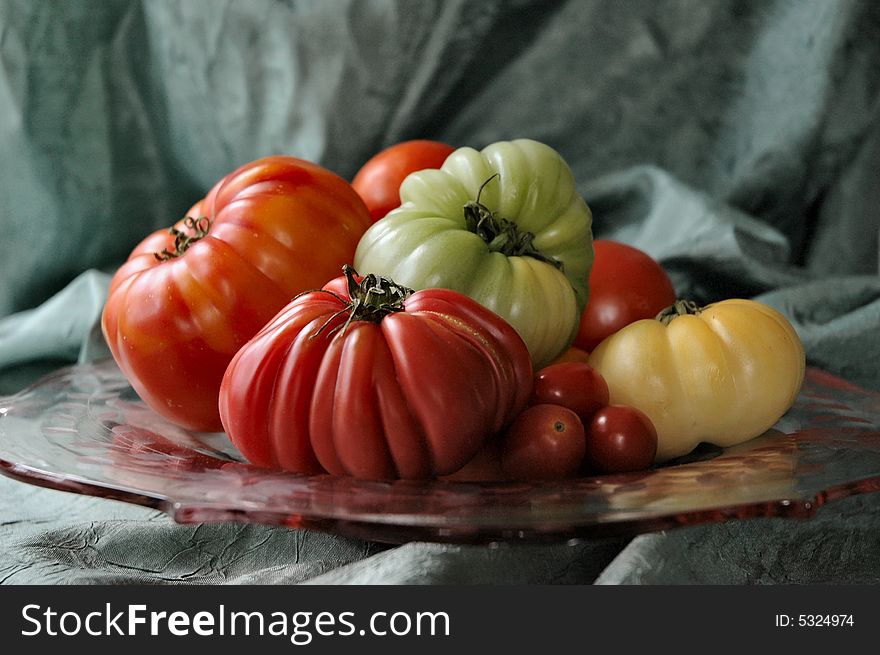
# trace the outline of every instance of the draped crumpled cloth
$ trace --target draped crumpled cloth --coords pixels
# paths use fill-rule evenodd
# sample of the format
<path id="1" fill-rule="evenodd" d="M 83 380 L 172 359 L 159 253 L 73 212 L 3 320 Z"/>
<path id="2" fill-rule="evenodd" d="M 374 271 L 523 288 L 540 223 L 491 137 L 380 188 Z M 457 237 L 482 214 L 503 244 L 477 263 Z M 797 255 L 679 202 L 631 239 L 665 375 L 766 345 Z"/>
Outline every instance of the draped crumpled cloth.
<path id="1" fill-rule="evenodd" d="M 594 213 L 594 234 L 633 243 L 663 262 L 680 294 L 704 303 L 727 297 L 755 297 L 785 312 L 804 340 L 809 362 L 866 387 L 880 390 L 880 278 L 877 271 L 880 210 L 880 5 L 867 0 L 606 2 L 599 0 L 414 0 L 252 1 L 171 0 L 82 2 L 7 0 L 0 5 L 0 386 L 7 395 L 61 364 L 105 356 L 98 321 L 110 273 L 144 234 L 173 222 L 224 173 L 267 154 L 289 154 L 320 162 L 348 179 L 371 154 L 395 141 L 420 137 L 480 148 L 496 140 L 527 137 L 545 141 L 563 153 Z M 155 510 L 37 488 L 0 477 L 0 583 L 148 582 L 153 583 L 813 583 L 880 582 L 880 495 L 866 495 L 830 503 L 811 520 L 756 519 L 573 544 L 478 547 L 415 543 L 395 548 L 314 532 L 236 524 L 181 526 Z"/>

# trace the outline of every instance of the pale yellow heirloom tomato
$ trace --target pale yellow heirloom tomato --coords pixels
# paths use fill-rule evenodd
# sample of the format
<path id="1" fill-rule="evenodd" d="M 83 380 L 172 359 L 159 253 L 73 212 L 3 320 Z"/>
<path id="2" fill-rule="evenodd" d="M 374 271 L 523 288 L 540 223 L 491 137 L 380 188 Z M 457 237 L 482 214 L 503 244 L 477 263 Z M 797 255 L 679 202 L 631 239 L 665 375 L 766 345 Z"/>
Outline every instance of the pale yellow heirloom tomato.
<path id="1" fill-rule="evenodd" d="M 661 462 L 688 453 L 702 441 L 725 447 L 746 441 L 765 432 L 793 405 L 802 385 L 805 369 L 805 356 L 803 346 L 795 330 L 780 312 L 759 302 L 732 298 L 701 308 L 690 302 L 680 301 L 654 319 L 638 320 L 605 339 L 592 353 L 589 361 L 604 377 L 609 386 L 610 402 L 633 406 L 644 412 L 653 422 L 658 434 L 658 448 L 655 462 Z"/>

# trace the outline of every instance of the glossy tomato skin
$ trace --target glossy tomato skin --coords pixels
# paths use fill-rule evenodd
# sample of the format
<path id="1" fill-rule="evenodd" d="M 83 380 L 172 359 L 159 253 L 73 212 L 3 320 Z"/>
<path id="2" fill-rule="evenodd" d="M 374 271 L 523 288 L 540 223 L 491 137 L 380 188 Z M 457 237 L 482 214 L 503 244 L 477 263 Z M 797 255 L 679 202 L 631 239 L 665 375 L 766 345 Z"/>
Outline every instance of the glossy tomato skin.
<path id="1" fill-rule="evenodd" d="M 580 362 L 563 362 L 548 366 L 538 371 L 535 377 L 530 405 L 549 404 L 560 405 L 574 411 L 586 426 L 597 411 L 609 403 L 609 390 L 606 382 L 598 372 L 588 364 Z"/>
<path id="2" fill-rule="evenodd" d="M 379 220 L 401 204 L 399 192 L 400 185 L 409 174 L 420 170 L 440 168 L 446 159 L 455 149 L 445 143 L 429 140 L 411 140 L 392 145 L 369 159 L 355 176 L 351 184 L 367 205 L 373 220 Z"/>
<path id="3" fill-rule="evenodd" d="M 640 410 L 624 405 L 609 405 L 599 410 L 594 416 L 588 427 L 586 439 L 585 466 L 589 472 L 607 474 L 642 470 L 650 468 L 656 455 L 658 442 L 657 433 L 650 419 Z"/>
<path id="4" fill-rule="evenodd" d="M 605 338 L 636 320 L 654 318 L 660 311 L 674 303 L 676 299 L 675 291 L 670 278 L 663 268 L 646 253 L 629 245 L 612 241 L 597 239 L 593 243 L 595 255 L 592 269 L 589 276 L 590 300 L 581 317 L 578 333 L 574 342 L 575 346 L 590 352 Z"/>
<path id="5" fill-rule="evenodd" d="M 347 318 L 348 289 L 344 278 L 337 278 L 318 291 L 302 295 L 282 310 L 257 336 L 237 353 L 226 372 L 220 394 L 220 411 L 227 434 L 252 464 L 304 473 L 326 472 L 365 479 L 424 478 L 452 474 L 472 459 L 490 436 L 500 431 L 525 406 L 530 392 L 533 373 L 527 348 L 511 326 L 469 298 L 450 290 L 428 289 L 408 296 L 402 310 L 387 315 L 378 322 L 356 319 L 341 329 Z"/>
<path id="6" fill-rule="evenodd" d="M 220 383 L 231 356 L 297 293 L 320 286 L 352 258 L 359 238 L 371 222 L 365 205 L 346 181 L 316 164 L 289 157 L 276 156 L 258 160 L 241 167 L 218 182 L 206 197 L 190 210 L 189 217 L 202 218 L 209 234 L 191 244 L 181 255 L 162 261 L 155 256 L 164 250 L 175 251 L 174 237 L 162 229 L 143 239 L 112 279 L 102 318 L 103 331 L 114 358 L 140 397 L 153 409 L 182 427 L 203 431 L 222 430 L 217 404 Z M 192 230 L 181 221 L 174 227 L 192 235 Z"/>
<path id="7" fill-rule="evenodd" d="M 582 465 L 585 451 L 585 431 L 582 423 L 576 414 L 567 408 L 557 405 L 543 404 L 530 407 L 520 414 L 507 431 L 502 441 L 501 468 L 509 478 L 517 480 L 556 480 L 575 476 Z"/>

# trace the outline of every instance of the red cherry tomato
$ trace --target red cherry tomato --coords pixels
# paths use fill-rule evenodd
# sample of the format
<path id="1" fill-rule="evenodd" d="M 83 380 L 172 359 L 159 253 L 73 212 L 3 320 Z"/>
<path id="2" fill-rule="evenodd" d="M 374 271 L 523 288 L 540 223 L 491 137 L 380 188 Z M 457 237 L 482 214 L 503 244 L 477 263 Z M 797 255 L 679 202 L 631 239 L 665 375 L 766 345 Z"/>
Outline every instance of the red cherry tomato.
<path id="1" fill-rule="evenodd" d="M 589 279 L 590 294 L 588 303 L 582 315 L 578 334 L 573 345 L 590 352 L 605 338 L 636 320 L 655 317 L 661 310 L 673 304 L 677 298 L 670 277 L 659 264 L 644 252 L 629 245 L 607 240 L 594 240 L 595 256 Z"/>
<path id="2" fill-rule="evenodd" d="M 591 472 L 602 473 L 617 473 L 647 469 L 652 465 L 657 449 L 657 433 L 650 419 L 641 411 L 632 407 L 623 405 L 609 405 L 599 410 L 594 416 L 587 430 L 584 464 Z"/>
<path id="3" fill-rule="evenodd" d="M 353 179 L 352 185 L 367 206 L 374 221 L 383 218 L 386 214 L 400 205 L 399 189 L 402 182 L 410 173 L 421 170 L 439 168 L 455 148 L 440 142 L 428 140 L 413 140 L 396 144 L 382 151 L 366 162 Z"/>
<path id="4" fill-rule="evenodd" d="M 507 431 L 502 442 L 501 463 L 502 469 L 509 478 L 520 480 L 545 480 L 562 479 L 574 476 L 582 466 L 585 450 L 585 436 L 583 424 L 575 413 L 564 407 L 557 405 L 543 404 L 530 407 L 520 414 Z"/>
<path id="5" fill-rule="evenodd" d="M 588 425 L 594 414 L 609 403 L 609 390 L 607 384 L 601 374 L 588 364 L 576 362 L 564 362 L 556 364 L 552 364 L 538 371 L 535 377 L 530 405 L 547 404 L 559 405 L 567 408 L 576 413 L 584 425 Z"/>

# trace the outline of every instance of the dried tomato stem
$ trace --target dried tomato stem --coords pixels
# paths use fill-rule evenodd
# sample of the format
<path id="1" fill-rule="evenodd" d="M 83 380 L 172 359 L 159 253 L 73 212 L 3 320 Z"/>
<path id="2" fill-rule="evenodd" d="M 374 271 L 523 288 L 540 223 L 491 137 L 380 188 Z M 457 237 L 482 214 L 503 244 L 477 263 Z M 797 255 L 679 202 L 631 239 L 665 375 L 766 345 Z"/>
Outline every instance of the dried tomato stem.
<path id="1" fill-rule="evenodd" d="M 160 261 L 166 261 L 173 258 L 179 257 L 193 244 L 209 234 L 212 223 L 211 219 L 204 217 L 195 218 L 188 216 L 183 219 L 183 224 L 190 232 L 180 230 L 173 226 L 169 229 L 169 233 L 174 236 L 174 242 L 170 250 L 166 248 L 153 255 Z"/>
<path id="2" fill-rule="evenodd" d="M 667 307 L 657 314 L 655 318 L 666 326 L 674 319 L 680 316 L 689 315 L 698 315 L 705 309 L 692 301 L 679 299 L 672 305 Z"/>
<path id="3" fill-rule="evenodd" d="M 344 323 L 333 328 L 329 333 L 331 335 L 340 330 L 344 333 L 353 321 L 370 321 L 379 323 L 386 315 L 405 310 L 404 302 L 414 291 L 387 278 L 373 274 L 368 274 L 358 281 L 358 274 L 353 267 L 346 264 L 342 268 L 347 280 L 350 299 L 345 307 L 334 314 L 319 328 L 309 338 L 315 338 L 321 334 L 335 318 L 348 312 L 348 317 Z M 338 296 L 328 291 L 331 295 Z"/>

